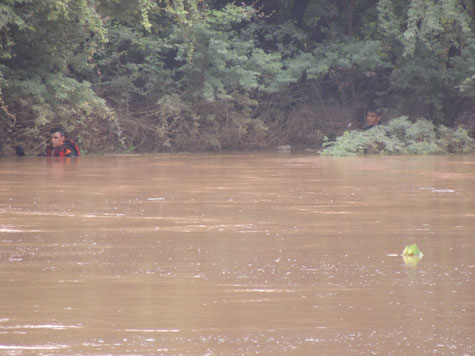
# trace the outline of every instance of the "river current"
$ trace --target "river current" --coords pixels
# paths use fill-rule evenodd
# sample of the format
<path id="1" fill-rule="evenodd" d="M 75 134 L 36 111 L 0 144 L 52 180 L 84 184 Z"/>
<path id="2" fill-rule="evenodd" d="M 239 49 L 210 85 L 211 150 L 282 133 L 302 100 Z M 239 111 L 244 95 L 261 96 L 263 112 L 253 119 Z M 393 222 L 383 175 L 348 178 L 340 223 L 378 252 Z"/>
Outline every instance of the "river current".
<path id="1" fill-rule="evenodd" d="M 75 158 L 0 157 L 0 355 L 447 355 L 475 355 L 475 156 L 329 158 L 306 154 L 268 153 L 237 154 L 177 154 L 138 156 L 87 156 Z M 406 245 L 416 243 L 424 255 L 420 260 L 407 261 L 400 255 Z"/>

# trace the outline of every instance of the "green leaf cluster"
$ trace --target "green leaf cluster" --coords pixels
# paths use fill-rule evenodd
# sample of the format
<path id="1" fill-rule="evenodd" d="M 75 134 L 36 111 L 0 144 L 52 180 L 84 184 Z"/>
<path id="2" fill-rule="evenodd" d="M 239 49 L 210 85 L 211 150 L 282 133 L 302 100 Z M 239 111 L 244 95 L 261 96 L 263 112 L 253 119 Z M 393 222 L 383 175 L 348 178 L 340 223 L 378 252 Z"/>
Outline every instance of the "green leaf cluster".
<path id="1" fill-rule="evenodd" d="M 280 55 L 269 53 L 260 48 L 257 38 L 258 27 L 251 26 L 252 21 L 259 21 L 257 10 L 248 6 L 228 5 L 221 10 L 207 9 L 200 11 L 183 3 L 167 10 L 151 8 L 147 15 L 152 26 L 146 33 L 140 32 L 136 22 L 126 18 L 119 23 L 112 23 L 108 29 L 110 41 L 95 57 L 102 76 L 98 88 L 121 116 L 121 127 L 131 134 L 125 146 L 135 146 L 137 150 L 154 151 L 173 149 L 183 150 L 236 148 L 244 141 L 266 130 L 263 120 L 250 117 L 259 103 L 255 99 L 259 92 L 271 91 L 271 80 L 281 68 Z"/>
<path id="2" fill-rule="evenodd" d="M 422 155 L 452 153 L 471 153 L 475 152 L 475 140 L 469 136 L 466 130 L 460 127 L 455 130 L 442 126 L 437 127 L 431 122 L 425 119 L 421 119 L 411 122 L 406 116 L 391 120 L 387 125 L 377 126 L 365 131 L 356 130 L 352 131 L 348 131 L 334 141 L 328 141 L 324 143 L 324 147 L 321 153 L 326 156 L 346 156 L 370 154 L 417 154 Z"/>
<path id="3" fill-rule="evenodd" d="M 0 104 L 0 131 L 7 135 L 5 141 L 13 146 L 20 143 L 29 151 L 36 153 L 43 149 L 45 136 L 51 126 L 60 125 L 75 136 L 86 152 L 98 142 L 98 131 L 109 139 L 118 140 L 117 132 L 113 112 L 104 99 L 98 96 L 87 77 L 94 68 L 92 62 L 94 53 L 106 40 L 106 30 L 103 25 L 101 16 L 96 12 L 97 1 L 38 0 L 34 1 L 20 0 L 9 0 L 0 5 L 0 11 L 4 16 L 0 22 L 0 58 L 4 61 L 0 67 Z"/>

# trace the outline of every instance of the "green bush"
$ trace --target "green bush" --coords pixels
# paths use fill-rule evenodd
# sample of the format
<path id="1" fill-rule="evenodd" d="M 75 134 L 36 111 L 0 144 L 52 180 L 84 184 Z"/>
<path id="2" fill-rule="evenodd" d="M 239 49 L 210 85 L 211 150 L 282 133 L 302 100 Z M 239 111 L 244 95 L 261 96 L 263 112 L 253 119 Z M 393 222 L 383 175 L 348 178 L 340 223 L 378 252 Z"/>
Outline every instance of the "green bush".
<path id="1" fill-rule="evenodd" d="M 345 156 L 371 154 L 416 154 L 421 155 L 451 153 L 471 153 L 475 152 L 475 140 L 469 136 L 467 131 L 460 127 L 455 130 L 442 126 L 437 127 L 429 121 L 424 119 L 419 119 L 412 123 L 406 116 L 391 120 L 387 125 L 377 126 L 365 131 L 356 130 L 354 131 L 348 131 L 334 141 L 326 141 L 323 146 L 322 155 L 329 156 Z"/>

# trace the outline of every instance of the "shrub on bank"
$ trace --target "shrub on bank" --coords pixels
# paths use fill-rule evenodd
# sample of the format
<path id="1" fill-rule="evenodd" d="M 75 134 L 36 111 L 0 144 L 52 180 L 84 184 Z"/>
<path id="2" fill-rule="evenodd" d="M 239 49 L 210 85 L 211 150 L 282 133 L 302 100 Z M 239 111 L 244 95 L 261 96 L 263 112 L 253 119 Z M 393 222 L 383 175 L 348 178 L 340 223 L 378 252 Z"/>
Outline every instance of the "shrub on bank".
<path id="1" fill-rule="evenodd" d="M 348 131 L 334 141 L 325 141 L 321 154 L 327 156 L 343 156 L 373 154 L 416 154 L 420 155 L 437 154 L 475 153 L 475 140 L 471 138 L 466 130 L 460 127 L 456 129 L 451 129 L 441 125 L 437 127 L 429 121 L 424 119 L 419 119 L 414 122 L 410 121 L 406 116 L 391 120 L 387 125 L 379 125 L 365 131 L 358 130 Z"/>

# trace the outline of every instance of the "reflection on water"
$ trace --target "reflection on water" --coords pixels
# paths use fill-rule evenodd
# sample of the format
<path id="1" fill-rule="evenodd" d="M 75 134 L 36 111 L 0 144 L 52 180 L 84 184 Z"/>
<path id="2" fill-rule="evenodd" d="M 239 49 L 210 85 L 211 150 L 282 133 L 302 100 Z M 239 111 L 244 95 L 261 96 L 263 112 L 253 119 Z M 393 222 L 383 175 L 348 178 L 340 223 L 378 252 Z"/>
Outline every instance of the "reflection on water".
<path id="1" fill-rule="evenodd" d="M 181 155 L 82 157 L 78 159 L 0 158 L 0 355 L 245 355 L 252 354 L 275 355 L 468 355 L 475 354 L 474 272 L 475 204 L 475 157 L 398 157 L 324 158 L 311 155 L 271 154 L 227 154 L 219 155 Z M 424 253 L 424 259 L 407 265 L 400 254 L 405 245 L 416 243 Z"/>

